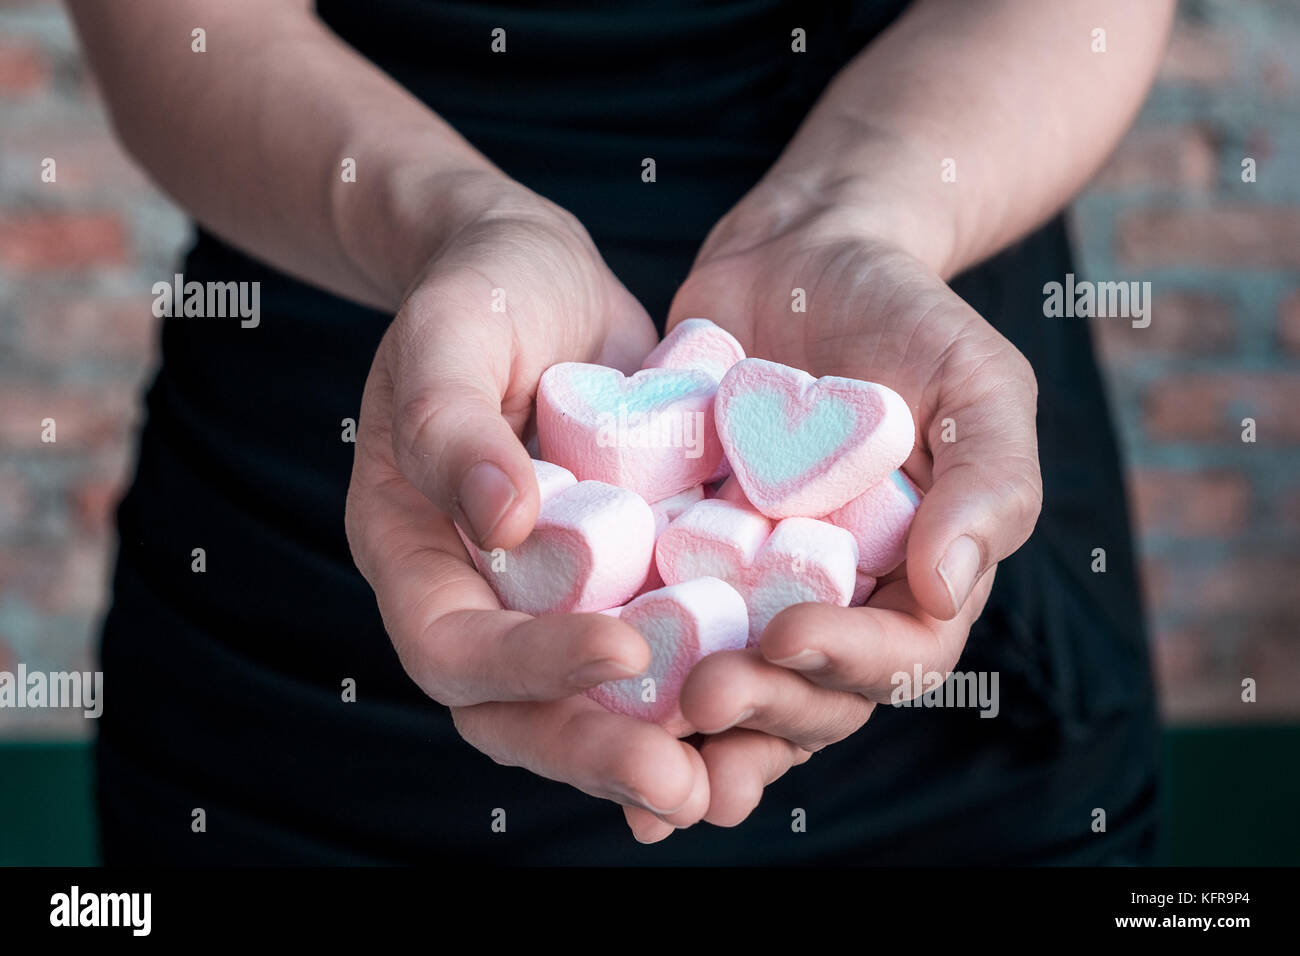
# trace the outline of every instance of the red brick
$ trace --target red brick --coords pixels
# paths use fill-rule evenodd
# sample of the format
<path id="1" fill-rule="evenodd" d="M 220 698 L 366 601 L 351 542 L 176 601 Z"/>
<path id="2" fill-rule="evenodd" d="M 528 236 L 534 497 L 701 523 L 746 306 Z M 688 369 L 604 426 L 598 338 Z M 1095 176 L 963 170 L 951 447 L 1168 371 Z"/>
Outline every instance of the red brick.
<path id="1" fill-rule="evenodd" d="M 152 315 L 150 297 L 110 300 L 99 298 L 77 299 L 61 299 L 41 304 L 23 317 L 24 332 L 23 344 L 29 355 L 54 364 L 63 364 L 90 357 L 147 361 L 152 355 L 158 319 Z"/>
<path id="2" fill-rule="evenodd" d="M 1178 686 L 1201 679 L 1211 670 L 1213 665 L 1211 649 L 1204 633 L 1197 630 L 1180 629 L 1165 631 L 1157 628 L 1152 639 L 1152 658 L 1155 669 L 1157 685 L 1161 687 Z"/>
<path id="3" fill-rule="evenodd" d="M 1248 616 L 1268 620 L 1286 619 L 1291 621 L 1291 635 L 1294 636 L 1300 613 L 1297 609 L 1296 583 L 1300 578 L 1300 553 L 1241 548 L 1231 561 L 1201 559 L 1171 560 L 1165 562 L 1169 580 L 1168 599 L 1163 605 L 1163 610 L 1200 619 L 1206 617 L 1225 617 L 1231 621 L 1238 621 Z"/>
<path id="4" fill-rule="evenodd" d="M 1244 137 L 1242 156 L 1234 157 L 1234 168 L 1239 179 L 1241 171 L 1241 160 L 1247 157 L 1253 158 L 1256 162 L 1257 167 L 1256 172 L 1257 178 L 1267 175 L 1264 167 L 1274 155 L 1275 150 L 1273 134 L 1271 130 L 1261 127 L 1252 128 Z"/>
<path id="5" fill-rule="evenodd" d="M 7 144 L 11 168 L 30 170 L 27 195 L 45 196 L 56 187 L 65 202 L 79 193 L 89 196 L 100 190 L 111 194 L 124 207 L 137 196 L 153 198 L 158 192 L 140 169 L 127 155 L 105 126 L 89 124 L 73 128 L 55 123 L 39 122 L 24 128 L 21 143 Z M 54 185 L 41 181 L 42 163 L 47 157 L 55 159 L 57 177 Z"/>
<path id="6" fill-rule="evenodd" d="M 103 607 L 107 591 L 110 548 L 106 540 L 77 539 L 48 544 L 25 546 L 20 550 L 8 549 L 0 551 L 0 593 L 16 594 L 40 611 L 59 614 L 97 614 Z"/>
<path id="7" fill-rule="evenodd" d="M 1243 455 L 1249 455 L 1254 446 L 1241 442 L 1242 419 L 1248 417 L 1256 419 L 1256 442 L 1263 445 L 1300 441 L 1300 376 L 1292 374 L 1227 372 L 1175 376 L 1158 381 L 1147 391 L 1144 408 L 1147 435 L 1157 440 L 1206 440 L 1229 445 L 1239 442 Z"/>
<path id="8" fill-rule="evenodd" d="M 34 506 L 33 495 L 27 481 L 14 468 L 2 468 L 0 472 L 0 537 L 10 537 L 24 525 Z"/>
<path id="9" fill-rule="evenodd" d="M 1106 188 L 1149 186 L 1172 189 L 1181 188 L 1203 189 L 1212 185 L 1215 179 L 1217 159 L 1215 136 L 1205 127 L 1188 124 L 1179 126 L 1138 127 L 1127 135 L 1096 179 L 1094 185 Z"/>
<path id="10" fill-rule="evenodd" d="M 1283 528 L 1289 529 L 1293 532 L 1300 532 L 1300 490 L 1295 490 L 1283 495 L 1275 510 Z M 1300 541 L 1300 533 L 1295 533 L 1294 537 Z"/>
<path id="11" fill-rule="evenodd" d="M 0 96 L 5 97 L 21 96 L 43 89 L 48 85 L 50 73 L 44 55 L 38 48 L 16 42 L 0 42 Z"/>
<path id="12" fill-rule="evenodd" d="M 1254 206 L 1234 205 L 1206 209 L 1154 208 L 1141 209 L 1122 217 L 1117 228 L 1117 251 L 1119 260 L 1131 268 L 1166 265 L 1194 266 L 1199 265 L 1300 269 L 1300 207 Z"/>
<path id="13" fill-rule="evenodd" d="M 0 267 L 34 271 L 69 269 L 121 264 L 126 261 L 128 252 L 128 237 L 122 222 L 116 215 L 107 213 L 47 213 L 0 219 Z"/>
<path id="14" fill-rule="evenodd" d="M 1276 97 L 1282 97 L 1289 94 L 1294 82 L 1294 74 L 1283 57 L 1274 54 L 1266 57 L 1259 66 L 1258 73 L 1261 87 L 1270 95 Z"/>
<path id="15" fill-rule="evenodd" d="M 1149 354 L 1172 354 L 1196 356 L 1221 355 L 1235 348 L 1237 338 L 1232 307 L 1222 298 L 1208 293 L 1177 291 L 1162 292 L 1159 284 L 1152 287 L 1151 324 L 1145 328 L 1134 328 L 1130 322 L 1100 321 L 1093 325 L 1093 332 L 1106 361 L 1119 362 Z"/>
<path id="16" fill-rule="evenodd" d="M 1278 329 L 1277 336 L 1282 348 L 1293 355 L 1300 355 L 1300 290 L 1285 298 L 1279 308 Z"/>
<path id="17" fill-rule="evenodd" d="M 1139 560 L 1138 571 L 1144 603 L 1149 608 L 1159 608 L 1167 605 L 1171 588 L 1170 574 L 1164 562 L 1151 555 L 1144 555 Z"/>
<path id="18" fill-rule="evenodd" d="M 1238 55 L 1238 43 L 1234 37 L 1208 27 L 1178 23 L 1173 31 L 1158 74 L 1158 83 L 1211 87 L 1221 85 L 1231 78 Z"/>
<path id="19" fill-rule="evenodd" d="M 1130 484 L 1137 523 L 1141 534 L 1159 533 L 1191 538 L 1233 536 L 1244 528 L 1251 509 L 1250 486 L 1243 475 L 1230 471 L 1190 472 L 1146 469 L 1131 474 Z"/>
<path id="20" fill-rule="evenodd" d="M 0 446 L 11 448 L 40 449 L 56 454 L 101 447 L 125 440 L 137 414 L 135 388 L 127 384 L 109 388 L 56 387 L 11 381 L 0 384 Z M 56 423 L 56 443 L 41 442 L 42 421 L 52 417 Z"/>
<path id="21" fill-rule="evenodd" d="M 89 537 L 97 538 L 107 535 L 112 528 L 115 509 L 125 490 L 123 479 L 118 477 L 92 477 L 82 481 L 73 488 L 70 495 L 73 514 L 80 530 Z"/>

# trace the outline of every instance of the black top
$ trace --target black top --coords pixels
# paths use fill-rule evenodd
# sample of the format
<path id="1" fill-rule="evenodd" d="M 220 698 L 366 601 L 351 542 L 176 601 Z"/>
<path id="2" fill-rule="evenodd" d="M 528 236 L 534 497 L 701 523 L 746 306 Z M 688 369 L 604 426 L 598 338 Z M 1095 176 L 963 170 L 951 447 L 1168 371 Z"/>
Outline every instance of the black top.
<path id="1" fill-rule="evenodd" d="M 343 418 L 356 418 L 369 361 L 390 318 L 289 279 L 201 232 L 183 267 L 188 280 L 260 280 L 262 324 L 243 330 L 237 320 L 171 318 L 164 322 L 161 370 L 150 392 L 137 476 L 119 514 L 121 549 L 102 653 L 111 699 L 99 726 L 102 826 L 107 860 L 333 861 L 724 862 L 1139 861 L 1151 850 L 1155 745 L 1151 690 L 1117 456 L 1085 322 L 1042 317 L 1042 285 L 1072 269 L 1065 229 L 1060 221 L 956 281 L 953 287 L 1030 358 L 1040 382 L 1039 426 L 1046 503 L 1035 535 L 999 569 L 993 596 L 957 668 L 1000 672 L 1001 715 L 981 720 L 973 710 L 878 709 L 865 728 L 772 785 L 751 820 L 729 831 L 702 824 L 649 848 L 634 843 L 616 806 L 491 761 L 460 740 L 445 709 L 425 698 L 402 671 L 343 535 L 344 502 L 354 446 L 341 440 Z M 589 229 L 607 263 L 660 323 L 708 228 L 764 173 L 834 73 L 896 16 L 903 3 L 654 2 L 535 4 L 320 0 L 318 13 L 341 36 L 432 107 L 509 174 L 573 211 Z M 188 825 L 193 807 L 206 808 L 209 833 L 196 840 Z M 638 176 L 644 156 L 657 159 L 657 184 L 647 189 Z M 807 30 L 807 54 L 790 52 L 792 28 Z M 1092 808 L 1107 808 L 1107 833 L 1092 832 Z M 507 53 L 490 52 L 493 28 L 506 30 Z M 494 808 L 507 810 L 507 833 L 490 831 Z M 1096 547 L 1107 549 L 1106 573 L 1089 570 Z M 191 571 L 193 548 L 206 549 L 206 572 Z M 791 832 L 793 809 L 806 811 L 807 832 Z M 357 702 L 343 702 L 341 685 L 355 679 Z"/>

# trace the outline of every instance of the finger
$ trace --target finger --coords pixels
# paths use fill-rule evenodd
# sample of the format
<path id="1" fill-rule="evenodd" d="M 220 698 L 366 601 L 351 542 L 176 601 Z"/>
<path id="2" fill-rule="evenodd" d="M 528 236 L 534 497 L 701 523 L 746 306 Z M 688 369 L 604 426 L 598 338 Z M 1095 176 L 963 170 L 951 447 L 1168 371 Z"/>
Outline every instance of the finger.
<path id="1" fill-rule="evenodd" d="M 787 609 L 775 617 L 762 636 L 760 650 L 766 661 L 798 672 L 820 686 L 838 691 L 850 691 L 875 701 L 890 701 L 902 674 L 910 681 L 918 666 L 923 673 L 948 673 L 959 658 L 971 625 L 982 609 L 995 578 L 992 570 L 979 580 L 972 596 L 957 617 L 947 621 L 932 617 L 919 607 L 905 580 L 892 582 L 873 595 L 866 607 L 846 608 L 807 603 Z"/>
<path id="2" fill-rule="evenodd" d="M 662 841 L 678 829 L 682 828 L 642 807 L 624 805 L 625 818 L 636 839 L 640 842 L 648 844 Z M 707 807 L 709 803 L 709 780 L 706 772 L 697 774 L 695 787 L 686 805 L 691 809 L 684 814 L 685 818 L 694 819 L 701 806 Z M 680 811 L 677 819 L 682 819 L 683 815 Z"/>
<path id="3" fill-rule="evenodd" d="M 927 438 L 933 458 L 933 480 L 910 529 L 907 554 L 909 583 L 922 608 L 937 618 L 951 619 L 959 612 L 983 572 L 1019 548 L 1031 534 L 1041 508 L 1042 492 L 1035 425 L 1037 387 L 1029 363 L 996 332 L 982 323 L 984 329 L 954 341 L 939 377 L 944 382 L 937 408 L 930 421 Z"/>
<path id="4" fill-rule="evenodd" d="M 464 550 L 446 518 L 408 484 L 399 480 L 374 485 L 365 496 L 349 499 L 349 538 L 356 561 L 375 593 L 380 613 L 403 667 L 427 695 L 449 706 L 464 706 L 486 701 L 543 700 L 568 696 L 605 681 L 635 677 L 650 666 L 650 649 L 642 635 L 616 617 L 600 614 L 549 615 L 537 618 L 502 609 L 490 587 L 466 560 Z"/>
<path id="5" fill-rule="evenodd" d="M 873 704 L 859 696 L 825 689 L 803 678 L 798 672 L 769 663 L 753 650 L 713 653 L 699 662 L 692 670 L 681 690 L 681 708 L 687 720 L 706 734 L 719 734 L 736 726 L 780 736 L 813 752 L 854 732 L 869 718 Z"/>
<path id="6" fill-rule="evenodd" d="M 757 808 L 766 787 L 781 777 L 792 767 L 805 763 L 812 754 L 785 739 L 746 729 L 734 729 L 708 738 L 701 744 L 700 751 L 708 772 L 710 801 L 704 822 L 724 827 L 733 827 L 740 824 Z"/>
<path id="7" fill-rule="evenodd" d="M 531 703 L 488 703 L 452 710 L 455 725 L 467 742 L 503 765 L 521 767 L 546 778 L 566 783 L 588 794 L 650 811 L 674 826 L 689 826 L 701 820 L 708 807 L 707 771 L 699 754 L 690 744 L 678 740 L 656 725 L 609 712 L 586 697 L 576 696 L 553 702 Z"/>
<path id="8" fill-rule="evenodd" d="M 667 823 L 647 810 L 636 807 L 624 807 L 623 811 L 628 825 L 637 841 L 644 844 L 651 844 L 660 842 L 677 830 L 672 824 Z"/>
<path id="9" fill-rule="evenodd" d="M 539 496 L 530 458 L 518 436 L 527 420 L 532 394 L 510 393 L 516 359 L 515 336 L 505 316 L 491 312 L 491 289 L 453 291 L 438 287 L 420 290 L 408 300 L 382 345 L 392 377 L 392 449 L 397 466 L 409 482 L 453 520 L 484 549 L 517 547 L 531 531 L 539 509 Z"/>

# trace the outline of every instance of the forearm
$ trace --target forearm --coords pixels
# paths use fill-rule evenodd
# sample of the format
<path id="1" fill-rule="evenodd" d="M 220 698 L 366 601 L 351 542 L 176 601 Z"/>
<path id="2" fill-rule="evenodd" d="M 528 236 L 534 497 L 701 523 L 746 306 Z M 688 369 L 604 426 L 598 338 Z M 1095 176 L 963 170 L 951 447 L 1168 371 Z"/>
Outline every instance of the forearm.
<path id="1" fill-rule="evenodd" d="M 984 0 L 922 0 L 839 74 L 767 178 L 781 190 L 833 202 L 899 239 L 903 245 L 945 277 L 986 258 L 1048 219 L 1080 189 L 1106 158 L 1138 110 L 1156 71 L 1174 6 L 1173 0 Z M 1107 52 L 1092 52 L 1093 29 L 1106 30 Z"/>
<path id="2" fill-rule="evenodd" d="M 503 175 L 435 114 L 331 34 L 302 0 L 69 0 L 74 17 L 124 144 L 162 187 L 206 227 L 233 244 L 288 273 L 365 304 L 392 310 L 423 263 Z M 206 53 L 192 52 L 190 34 L 196 26 L 206 30 Z M 356 160 L 355 183 L 343 179 L 344 159 Z"/>

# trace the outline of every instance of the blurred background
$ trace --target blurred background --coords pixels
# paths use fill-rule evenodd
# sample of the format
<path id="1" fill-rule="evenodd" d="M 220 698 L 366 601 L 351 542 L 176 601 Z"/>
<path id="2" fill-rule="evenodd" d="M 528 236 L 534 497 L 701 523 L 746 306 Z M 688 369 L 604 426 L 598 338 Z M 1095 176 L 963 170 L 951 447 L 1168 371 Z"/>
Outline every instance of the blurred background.
<path id="1" fill-rule="evenodd" d="M 1300 597 L 1300 0 L 1185 0 L 1156 87 L 1137 124 L 1073 209 L 1081 279 L 1152 281 L 1151 327 L 1134 330 L 1127 320 L 1092 319 L 1127 462 L 1165 722 L 1167 862 L 1206 864 L 1300 862 Z M 171 276 L 189 236 L 185 219 L 132 165 L 115 143 L 62 7 L 52 0 L 0 0 L 0 670 L 92 670 L 114 545 L 111 514 L 128 475 L 142 391 L 152 370 L 157 320 L 151 315 L 151 283 Z M 0 865 L 94 863 L 88 741 L 95 728 L 78 710 L 0 710 Z M 41 443 L 39 422 L 57 419 L 58 443 Z M 1257 420 L 1258 441 L 1242 443 L 1241 419 Z M 1257 681 L 1258 701 L 1242 702 L 1242 680 Z M 56 183 L 40 180 L 44 159 L 56 159 Z M 1242 161 L 1255 160 L 1257 182 L 1242 182 Z"/>

